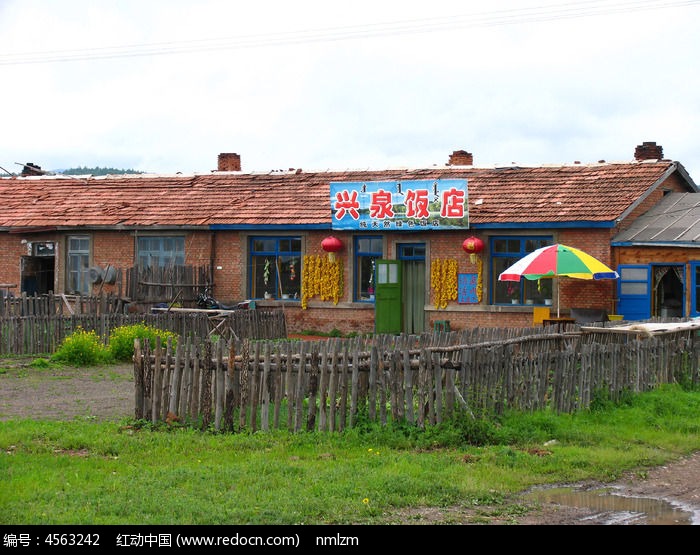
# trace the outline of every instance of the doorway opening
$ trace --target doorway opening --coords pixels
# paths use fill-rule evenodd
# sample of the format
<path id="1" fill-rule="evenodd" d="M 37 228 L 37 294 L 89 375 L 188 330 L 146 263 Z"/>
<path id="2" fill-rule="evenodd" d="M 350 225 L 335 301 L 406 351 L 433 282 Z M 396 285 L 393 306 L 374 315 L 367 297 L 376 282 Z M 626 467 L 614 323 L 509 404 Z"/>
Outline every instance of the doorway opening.
<path id="1" fill-rule="evenodd" d="M 30 296 L 47 294 L 54 289 L 55 267 L 55 244 L 52 242 L 36 242 L 31 245 L 32 256 L 23 256 L 21 259 L 21 286 L 20 291 Z"/>
<path id="2" fill-rule="evenodd" d="M 683 302 L 684 298 L 684 265 L 655 265 L 653 268 L 653 282 L 652 315 L 658 317 L 667 318 L 682 317 L 684 312 Z"/>
<path id="3" fill-rule="evenodd" d="M 397 245 L 397 253 L 402 265 L 403 282 L 401 295 L 403 310 L 403 320 L 402 327 L 404 332 L 410 334 L 421 334 L 425 329 L 425 290 L 426 284 L 425 243 L 405 243 Z"/>

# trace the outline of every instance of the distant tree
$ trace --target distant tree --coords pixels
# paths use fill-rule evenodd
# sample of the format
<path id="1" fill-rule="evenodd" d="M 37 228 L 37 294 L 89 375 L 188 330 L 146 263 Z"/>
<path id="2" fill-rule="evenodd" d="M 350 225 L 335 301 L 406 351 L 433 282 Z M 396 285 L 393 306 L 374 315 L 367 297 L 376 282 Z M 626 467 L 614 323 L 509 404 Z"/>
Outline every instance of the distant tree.
<path id="1" fill-rule="evenodd" d="M 58 173 L 69 175 L 92 175 L 96 176 L 103 175 L 134 174 L 142 174 L 142 172 L 131 169 L 121 169 L 105 167 L 104 168 L 98 167 L 91 168 L 85 167 L 79 167 L 75 168 L 70 168 L 59 171 Z"/>

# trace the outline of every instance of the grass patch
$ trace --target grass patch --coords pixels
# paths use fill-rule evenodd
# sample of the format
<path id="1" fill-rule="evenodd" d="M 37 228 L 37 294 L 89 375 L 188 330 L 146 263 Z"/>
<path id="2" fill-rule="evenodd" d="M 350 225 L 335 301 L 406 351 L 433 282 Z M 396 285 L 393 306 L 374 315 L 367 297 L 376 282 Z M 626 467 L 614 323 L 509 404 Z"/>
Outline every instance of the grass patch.
<path id="1" fill-rule="evenodd" d="M 700 449 L 700 393 L 666 385 L 655 391 L 627 398 L 622 406 L 606 402 L 594 410 L 568 415 L 548 412 L 512 413 L 479 422 L 463 416 L 422 431 L 406 423 L 382 427 L 367 423 L 342 433 L 299 432 L 213 433 L 126 421 L 118 423 L 87 421 L 62 422 L 22 420 L 0 422 L 0 496 L 3 500 L 2 524 L 317 524 L 363 524 L 410 523 L 422 510 L 450 508 L 444 523 L 460 522 L 459 511 L 470 511 L 469 522 L 479 522 L 493 516 L 514 517 L 526 510 L 511 497 L 532 486 L 589 480 L 614 481 L 625 471 L 643 471 Z"/>

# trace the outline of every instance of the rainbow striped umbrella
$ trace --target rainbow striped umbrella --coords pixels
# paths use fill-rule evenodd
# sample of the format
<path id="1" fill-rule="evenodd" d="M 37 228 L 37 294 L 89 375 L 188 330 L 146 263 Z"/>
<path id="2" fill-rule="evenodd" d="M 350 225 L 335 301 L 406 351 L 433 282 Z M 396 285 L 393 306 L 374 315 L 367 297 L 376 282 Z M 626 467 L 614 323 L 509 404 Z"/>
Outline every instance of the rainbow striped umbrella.
<path id="1" fill-rule="evenodd" d="M 530 280 L 538 280 L 542 278 L 567 277 L 582 279 L 619 279 L 619 274 L 594 257 L 576 248 L 561 244 L 555 244 L 540 248 L 522 258 L 505 270 L 499 276 L 499 281 L 519 281 L 523 278 Z M 559 303 L 557 297 L 557 314 L 559 317 Z"/>

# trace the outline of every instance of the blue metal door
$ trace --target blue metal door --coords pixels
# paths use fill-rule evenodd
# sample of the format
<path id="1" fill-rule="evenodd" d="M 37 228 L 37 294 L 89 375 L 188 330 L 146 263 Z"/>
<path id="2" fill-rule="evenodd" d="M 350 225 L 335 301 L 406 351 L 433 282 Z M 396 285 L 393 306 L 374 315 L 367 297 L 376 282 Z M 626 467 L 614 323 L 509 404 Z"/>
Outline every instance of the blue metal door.
<path id="1" fill-rule="evenodd" d="M 691 306 L 690 317 L 700 317 L 700 262 L 691 262 Z"/>
<path id="2" fill-rule="evenodd" d="M 618 304 L 616 312 L 624 316 L 624 320 L 643 320 L 651 318 L 651 267 L 648 265 L 619 265 L 618 270 L 620 278 L 618 282 Z"/>

